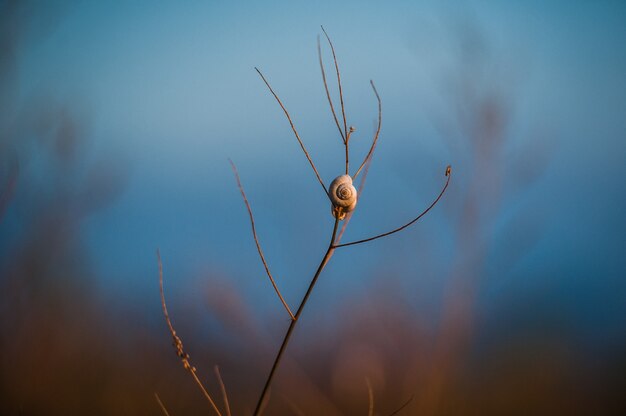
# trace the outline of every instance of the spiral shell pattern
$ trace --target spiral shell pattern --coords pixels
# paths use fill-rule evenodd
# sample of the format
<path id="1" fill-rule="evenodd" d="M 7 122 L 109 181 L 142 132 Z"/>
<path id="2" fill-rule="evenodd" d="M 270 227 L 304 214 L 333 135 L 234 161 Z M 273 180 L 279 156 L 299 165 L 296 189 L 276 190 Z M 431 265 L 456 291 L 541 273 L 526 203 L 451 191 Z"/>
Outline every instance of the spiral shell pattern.
<path id="1" fill-rule="evenodd" d="M 348 175 L 341 175 L 332 181 L 329 188 L 329 194 L 332 205 L 332 211 L 333 215 L 340 220 L 344 219 L 347 213 L 352 211 L 355 209 L 357 202 L 357 191 L 353 184 L 352 178 Z"/>

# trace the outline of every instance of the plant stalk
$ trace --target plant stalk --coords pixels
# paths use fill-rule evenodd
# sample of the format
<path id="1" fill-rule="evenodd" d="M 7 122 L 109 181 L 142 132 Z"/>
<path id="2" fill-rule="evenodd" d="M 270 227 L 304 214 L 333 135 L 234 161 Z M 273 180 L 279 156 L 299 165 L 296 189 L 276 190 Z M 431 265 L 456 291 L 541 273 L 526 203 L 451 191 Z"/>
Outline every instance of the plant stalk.
<path id="1" fill-rule="evenodd" d="M 313 278 L 298 308 L 293 320 L 291 321 L 279 350 L 273 364 L 261 394 L 258 401 L 254 412 L 254 416 L 259 416 L 263 403 L 268 392 L 276 371 L 289 342 L 293 331 L 316 283 L 322 271 L 332 256 L 336 248 L 334 245 L 338 227 L 339 220 L 335 219 L 333 230 L 329 245 L 327 250 L 321 261 Z"/>

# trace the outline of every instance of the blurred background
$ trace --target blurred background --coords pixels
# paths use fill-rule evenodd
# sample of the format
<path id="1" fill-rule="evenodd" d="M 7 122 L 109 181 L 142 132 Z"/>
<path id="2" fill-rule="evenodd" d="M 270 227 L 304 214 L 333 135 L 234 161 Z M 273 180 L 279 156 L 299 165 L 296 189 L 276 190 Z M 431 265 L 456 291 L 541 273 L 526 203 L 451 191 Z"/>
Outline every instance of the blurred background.
<path id="1" fill-rule="evenodd" d="M 210 393 L 220 396 L 213 366 L 220 365 L 234 414 L 251 414 L 288 321 L 258 259 L 246 211 L 227 160 L 237 163 L 269 265 L 288 303 L 295 310 L 326 248 L 333 222 L 329 206 L 279 107 L 253 68 L 259 67 L 285 103 L 325 182 L 342 173 L 344 152 L 323 89 L 315 44 L 322 23 L 334 42 L 342 76 L 348 122 L 358 129 L 352 138 L 352 161 L 365 157 L 375 129 L 377 106 L 368 81 L 374 79 L 383 102 L 383 127 L 367 181 L 344 241 L 368 237 L 401 225 L 428 206 L 443 186 L 445 166 L 453 165 L 452 183 L 442 201 L 412 228 L 387 238 L 337 251 L 319 281 L 278 372 L 266 414 L 368 414 L 368 382 L 377 415 L 389 415 L 408 401 L 401 414 L 434 415 L 622 414 L 626 409 L 626 182 L 626 7 L 619 1 L 575 2 L 402 1 L 380 2 L 239 2 L 31 2 L 2 0 L 0 8 L 0 414 L 162 414 L 153 395 L 157 393 L 172 415 L 212 413 L 175 354 L 160 306 L 156 248 L 163 258 L 166 297 L 173 322 Z M 322 44 L 331 90 L 338 103 L 328 47 Z"/>

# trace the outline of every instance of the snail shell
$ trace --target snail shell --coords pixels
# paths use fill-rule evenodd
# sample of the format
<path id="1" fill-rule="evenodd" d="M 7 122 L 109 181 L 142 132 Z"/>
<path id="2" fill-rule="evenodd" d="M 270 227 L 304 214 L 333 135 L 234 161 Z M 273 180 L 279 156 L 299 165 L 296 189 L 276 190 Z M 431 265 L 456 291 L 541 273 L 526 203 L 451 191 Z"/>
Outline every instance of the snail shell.
<path id="1" fill-rule="evenodd" d="M 355 209 L 357 202 L 357 191 L 353 184 L 352 178 L 348 175 L 341 175 L 332 181 L 329 188 L 329 195 L 332 205 L 332 213 L 334 217 L 340 220 L 344 219 L 347 213 L 352 211 Z"/>

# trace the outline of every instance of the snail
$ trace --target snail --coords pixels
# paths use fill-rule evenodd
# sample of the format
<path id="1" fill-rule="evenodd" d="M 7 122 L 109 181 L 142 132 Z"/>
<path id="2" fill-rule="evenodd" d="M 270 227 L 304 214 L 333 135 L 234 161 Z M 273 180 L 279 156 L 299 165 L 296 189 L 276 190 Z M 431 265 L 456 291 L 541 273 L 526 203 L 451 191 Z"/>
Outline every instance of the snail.
<path id="1" fill-rule="evenodd" d="M 347 213 L 352 211 L 355 209 L 357 202 L 357 191 L 353 184 L 351 176 L 346 174 L 339 176 L 332 181 L 329 188 L 329 195 L 332 205 L 331 210 L 333 216 L 339 220 L 344 220 Z"/>

